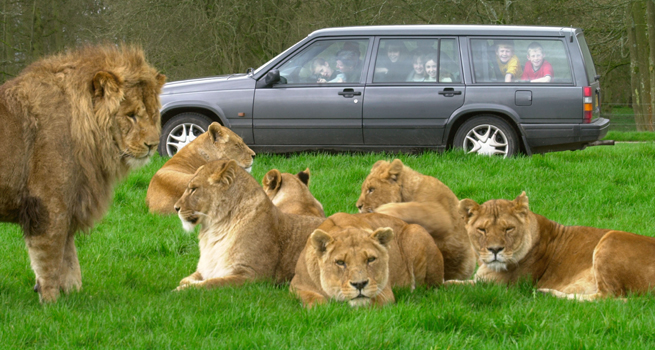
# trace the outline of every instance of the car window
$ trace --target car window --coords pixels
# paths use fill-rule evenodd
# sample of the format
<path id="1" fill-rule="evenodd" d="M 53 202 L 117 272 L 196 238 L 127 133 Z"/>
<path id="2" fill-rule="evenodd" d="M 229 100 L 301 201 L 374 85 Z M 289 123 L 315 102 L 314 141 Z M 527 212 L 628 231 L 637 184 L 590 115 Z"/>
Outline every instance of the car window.
<path id="1" fill-rule="evenodd" d="M 461 82 L 459 58 L 456 39 L 415 39 L 409 38 L 407 39 L 381 39 L 376 56 L 373 83 L 380 83 L 391 82 L 418 83 L 451 82 Z"/>
<path id="2" fill-rule="evenodd" d="M 471 39 L 472 62 L 474 71 L 475 83 L 481 83 L 572 83 L 572 77 L 568 54 L 562 40 L 546 40 L 498 38 L 494 39 Z"/>
<path id="3" fill-rule="evenodd" d="M 580 44 L 580 48 L 584 59 L 585 69 L 587 76 L 588 81 L 593 82 L 596 76 L 596 72 L 592 57 L 590 52 L 583 34 L 581 33 L 577 36 Z"/>
<path id="4" fill-rule="evenodd" d="M 283 64 L 279 68 L 282 83 L 291 84 L 320 84 L 349 83 L 360 82 L 362 73 L 364 57 L 367 51 L 369 41 L 365 39 L 359 40 L 322 40 L 313 43 Z"/>

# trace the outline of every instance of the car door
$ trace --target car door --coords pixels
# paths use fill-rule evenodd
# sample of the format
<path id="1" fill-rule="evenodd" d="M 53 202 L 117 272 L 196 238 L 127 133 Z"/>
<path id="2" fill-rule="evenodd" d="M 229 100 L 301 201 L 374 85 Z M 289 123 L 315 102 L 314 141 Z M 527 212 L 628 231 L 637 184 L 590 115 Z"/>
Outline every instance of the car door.
<path id="1" fill-rule="evenodd" d="M 357 145 L 363 143 L 362 128 L 362 102 L 364 98 L 364 62 L 369 46 L 369 38 L 350 38 L 346 39 L 315 40 L 276 67 L 280 72 L 280 82 L 268 87 L 260 87 L 255 90 L 253 113 L 253 130 L 256 145 Z"/>
<path id="2" fill-rule="evenodd" d="M 465 95 L 465 86 L 462 79 L 461 66 L 458 43 L 456 38 L 392 38 L 382 37 L 377 40 L 375 50 L 375 66 L 371 67 L 365 92 L 366 96 L 363 113 L 363 122 L 364 144 L 372 145 L 438 146 L 444 142 L 443 137 L 446 122 L 453 112 L 463 104 Z"/>

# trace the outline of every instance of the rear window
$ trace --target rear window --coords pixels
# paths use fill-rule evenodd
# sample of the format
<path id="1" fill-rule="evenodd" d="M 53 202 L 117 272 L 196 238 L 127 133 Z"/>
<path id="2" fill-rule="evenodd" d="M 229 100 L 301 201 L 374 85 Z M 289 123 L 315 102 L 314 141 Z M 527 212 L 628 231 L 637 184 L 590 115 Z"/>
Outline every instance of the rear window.
<path id="1" fill-rule="evenodd" d="M 486 39 L 471 39 L 472 61 L 476 83 L 572 83 L 572 77 L 568 53 L 562 40 L 542 39 L 484 38 Z"/>
<path id="2" fill-rule="evenodd" d="M 585 39 L 583 34 L 581 33 L 577 36 L 580 47 L 584 61 L 585 69 L 587 76 L 587 78 L 590 83 L 594 81 L 597 74 L 595 68 L 592 57 Z"/>

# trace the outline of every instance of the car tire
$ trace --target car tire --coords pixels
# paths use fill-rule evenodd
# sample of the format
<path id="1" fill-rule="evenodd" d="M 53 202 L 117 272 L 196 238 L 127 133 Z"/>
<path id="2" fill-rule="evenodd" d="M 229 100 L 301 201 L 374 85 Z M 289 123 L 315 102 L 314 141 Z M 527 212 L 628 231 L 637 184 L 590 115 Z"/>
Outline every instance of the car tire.
<path id="1" fill-rule="evenodd" d="M 505 158 L 513 156 L 518 152 L 518 139 L 512 127 L 505 121 L 498 117 L 485 115 L 472 118 L 460 126 L 455 135 L 453 143 L 454 148 L 462 149 L 468 153 L 474 153 L 488 155 L 498 155 Z"/>
<path id="2" fill-rule="evenodd" d="M 207 130 L 212 121 L 211 119 L 202 114 L 193 112 L 185 112 L 177 115 L 170 119 L 163 127 L 158 150 L 163 157 L 171 157 L 176 154 L 179 150 L 185 146 Z"/>

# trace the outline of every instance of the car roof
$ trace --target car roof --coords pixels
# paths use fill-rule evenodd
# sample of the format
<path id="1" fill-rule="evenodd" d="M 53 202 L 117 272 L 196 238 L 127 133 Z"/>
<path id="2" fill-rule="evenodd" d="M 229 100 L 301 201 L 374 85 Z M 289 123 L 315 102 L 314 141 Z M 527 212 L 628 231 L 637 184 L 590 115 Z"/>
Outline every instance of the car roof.
<path id="1" fill-rule="evenodd" d="M 327 36 L 347 36 L 370 35 L 477 35 L 488 36 L 492 35 L 543 36 L 560 36 L 582 31 L 578 28 L 568 27 L 528 26 L 494 25 L 385 25 L 383 26 L 362 26 L 342 27 L 326 28 L 314 31 L 308 35 L 308 37 Z"/>

